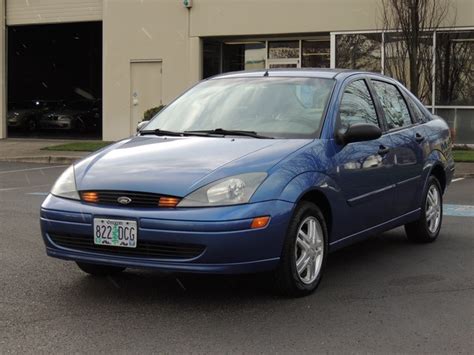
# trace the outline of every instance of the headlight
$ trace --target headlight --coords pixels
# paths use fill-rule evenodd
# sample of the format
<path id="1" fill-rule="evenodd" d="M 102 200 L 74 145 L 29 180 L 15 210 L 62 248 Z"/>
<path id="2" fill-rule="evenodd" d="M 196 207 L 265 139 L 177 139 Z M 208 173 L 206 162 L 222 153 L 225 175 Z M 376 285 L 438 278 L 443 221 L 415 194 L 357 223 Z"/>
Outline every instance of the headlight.
<path id="1" fill-rule="evenodd" d="M 180 202 L 177 207 L 191 207 L 214 206 L 219 206 L 240 204 L 247 203 L 260 185 L 266 177 L 267 173 L 248 173 L 234 176 L 222 179 L 205 186 L 191 193 Z"/>
<path id="2" fill-rule="evenodd" d="M 75 181 L 74 168 L 72 164 L 70 167 L 66 169 L 63 173 L 57 180 L 52 188 L 51 193 L 56 196 L 65 198 L 79 200 L 80 198 L 77 190 Z"/>

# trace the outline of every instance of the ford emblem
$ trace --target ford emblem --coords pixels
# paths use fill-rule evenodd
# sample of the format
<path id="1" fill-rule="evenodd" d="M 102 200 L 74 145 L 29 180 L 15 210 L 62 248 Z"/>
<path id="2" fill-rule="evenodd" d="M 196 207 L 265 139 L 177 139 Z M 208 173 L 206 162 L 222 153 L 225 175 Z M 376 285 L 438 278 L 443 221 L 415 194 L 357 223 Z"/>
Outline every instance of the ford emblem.
<path id="1" fill-rule="evenodd" d="M 117 202 L 123 205 L 126 205 L 133 201 L 132 200 L 131 198 L 124 196 L 122 196 L 117 198 Z"/>

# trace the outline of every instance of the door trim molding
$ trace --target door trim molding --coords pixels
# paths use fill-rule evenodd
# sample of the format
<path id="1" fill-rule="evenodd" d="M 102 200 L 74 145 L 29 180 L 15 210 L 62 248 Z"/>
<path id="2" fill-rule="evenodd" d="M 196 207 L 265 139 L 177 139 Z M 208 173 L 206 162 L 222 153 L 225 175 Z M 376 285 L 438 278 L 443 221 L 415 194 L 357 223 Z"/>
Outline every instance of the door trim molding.
<path id="1" fill-rule="evenodd" d="M 372 197 L 377 194 L 392 189 L 396 187 L 396 184 L 392 184 L 382 188 L 366 193 L 362 195 L 357 196 L 348 200 L 347 201 L 350 206 L 354 206 L 360 204 L 364 202 L 369 198 Z"/>

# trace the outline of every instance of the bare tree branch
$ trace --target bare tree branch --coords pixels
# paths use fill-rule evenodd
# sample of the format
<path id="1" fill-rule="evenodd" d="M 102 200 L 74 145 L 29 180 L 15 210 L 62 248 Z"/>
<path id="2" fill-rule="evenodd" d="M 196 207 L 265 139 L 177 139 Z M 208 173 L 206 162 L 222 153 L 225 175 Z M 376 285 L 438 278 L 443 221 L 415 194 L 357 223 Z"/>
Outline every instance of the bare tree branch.
<path id="1" fill-rule="evenodd" d="M 387 31 L 385 45 L 385 72 L 403 82 L 416 95 L 427 104 L 431 99 L 433 51 L 432 42 L 433 32 L 442 27 L 451 27 L 455 22 L 455 13 L 450 0 L 382 0 L 380 11 L 383 30 Z"/>

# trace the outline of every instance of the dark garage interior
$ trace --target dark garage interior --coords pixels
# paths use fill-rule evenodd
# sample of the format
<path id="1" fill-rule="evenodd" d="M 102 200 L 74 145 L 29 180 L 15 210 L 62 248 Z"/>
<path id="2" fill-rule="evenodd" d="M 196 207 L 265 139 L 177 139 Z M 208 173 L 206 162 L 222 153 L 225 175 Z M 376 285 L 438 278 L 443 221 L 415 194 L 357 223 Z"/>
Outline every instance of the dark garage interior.
<path id="1" fill-rule="evenodd" d="M 102 22 L 78 23 L 19 26 L 11 26 L 7 28 L 8 44 L 7 65 L 8 87 L 8 137 L 65 138 L 102 138 Z"/>

